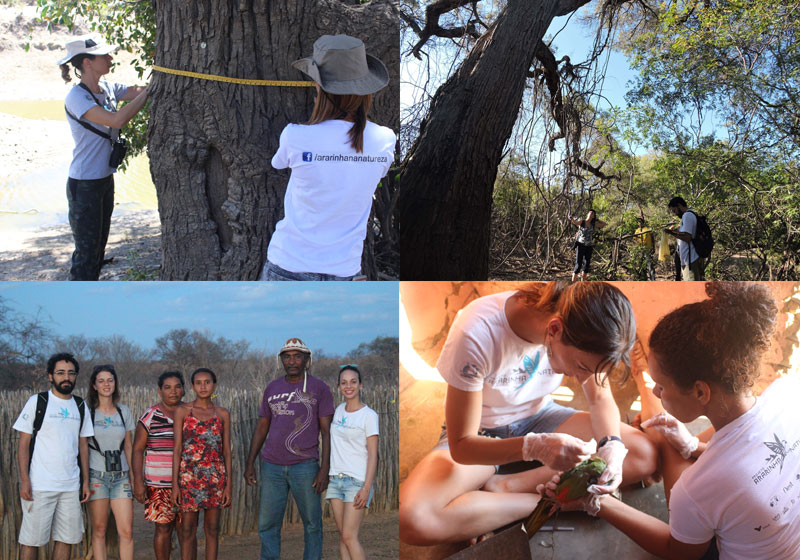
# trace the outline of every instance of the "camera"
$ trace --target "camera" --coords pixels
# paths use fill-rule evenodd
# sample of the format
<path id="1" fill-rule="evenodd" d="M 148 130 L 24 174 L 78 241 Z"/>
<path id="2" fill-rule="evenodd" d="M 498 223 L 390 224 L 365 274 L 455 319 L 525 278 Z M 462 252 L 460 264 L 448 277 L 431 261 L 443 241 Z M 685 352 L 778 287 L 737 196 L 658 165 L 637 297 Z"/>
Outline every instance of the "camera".
<path id="1" fill-rule="evenodd" d="M 108 472 L 117 472 L 123 470 L 122 466 L 121 457 L 121 450 L 117 449 L 112 451 L 104 451 L 105 463 L 105 470 Z"/>
<path id="2" fill-rule="evenodd" d="M 126 139 L 120 137 L 112 142 L 112 149 L 109 162 L 109 166 L 116 169 L 122 162 L 128 150 Z"/>

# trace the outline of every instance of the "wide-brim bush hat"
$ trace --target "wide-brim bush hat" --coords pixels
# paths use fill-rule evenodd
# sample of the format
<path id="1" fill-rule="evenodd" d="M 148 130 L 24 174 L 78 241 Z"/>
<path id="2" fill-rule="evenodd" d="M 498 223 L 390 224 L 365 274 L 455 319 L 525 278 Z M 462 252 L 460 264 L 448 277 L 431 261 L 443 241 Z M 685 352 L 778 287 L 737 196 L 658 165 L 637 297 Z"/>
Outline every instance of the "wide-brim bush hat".
<path id="1" fill-rule="evenodd" d="M 117 50 L 117 47 L 109 45 L 99 35 L 93 34 L 89 34 L 72 39 L 66 43 L 67 55 L 59 60 L 57 64 L 60 65 L 68 63 L 71 59 L 80 54 L 89 54 L 98 56 L 109 54 Z"/>
<path id="2" fill-rule="evenodd" d="M 363 42 L 359 39 L 345 35 L 324 35 L 314 42 L 313 56 L 295 61 L 292 66 L 307 75 L 320 86 L 323 91 L 333 94 L 344 95 L 367 95 L 377 92 L 388 84 L 389 79 L 388 70 L 381 60 L 367 53 Z"/>

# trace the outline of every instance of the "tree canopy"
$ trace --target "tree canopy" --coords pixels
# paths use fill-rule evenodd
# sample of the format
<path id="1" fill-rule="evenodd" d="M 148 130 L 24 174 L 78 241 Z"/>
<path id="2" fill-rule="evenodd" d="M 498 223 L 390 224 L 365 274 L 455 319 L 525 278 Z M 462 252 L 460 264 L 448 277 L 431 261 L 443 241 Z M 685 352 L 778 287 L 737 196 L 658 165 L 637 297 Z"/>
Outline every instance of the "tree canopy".
<path id="1" fill-rule="evenodd" d="M 557 3 L 557 14 L 574 13 L 594 41 L 582 61 L 557 54 L 559 28 L 547 28 L 548 35 L 524 53 L 506 49 L 505 55 L 530 60 L 523 95 L 500 106 L 469 87 L 464 71 L 498 45 L 499 23 L 516 2 L 465 2 L 439 0 L 424 7 L 411 1 L 403 3 L 404 56 L 424 61 L 406 63 L 417 72 L 410 90 L 415 102 L 404 107 L 405 169 L 413 169 L 425 149 L 426 123 L 443 114 L 445 105 L 470 96 L 488 121 L 508 112 L 517 118 L 506 136 L 492 139 L 495 145 L 471 152 L 468 163 L 454 150 L 436 152 L 454 168 L 482 160 L 495 171 L 490 182 L 475 175 L 464 188 L 445 183 L 444 172 L 422 190 L 403 182 L 401 204 L 413 205 L 406 193 L 425 198 L 435 216 L 448 188 L 464 197 L 477 190 L 490 193 L 482 209 L 468 210 L 471 227 L 488 231 L 480 242 L 490 244 L 487 267 L 467 262 L 459 270 L 458 278 L 547 278 L 569 275 L 574 226 L 567 220 L 594 208 L 609 225 L 601 234 L 596 250 L 596 278 L 627 279 L 641 277 L 642 255 L 633 237 L 637 217 L 644 217 L 659 237 L 662 227 L 676 225 L 666 209 L 667 200 L 678 194 L 709 220 L 717 242 L 707 273 L 717 279 L 794 279 L 798 277 L 798 148 L 800 77 L 798 4 L 774 1 L 650 0 L 615 0 Z M 627 104 L 613 105 L 603 95 L 603 77 L 615 75 L 607 57 L 613 51 L 624 53 L 637 77 L 628 87 Z M 436 277 L 442 267 L 433 261 L 420 265 L 414 249 L 420 245 L 402 224 L 403 261 L 417 278 Z M 437 231 L 431 236 L 440 253 L 483 255 L 451 238 L 440 241 Z M 460 140 L 480 145 L 491 141 L 477 124 Z M 509 63 L 493 68 L 494 81 L 509 81 Z M 669 277 L 671 264 L 660 267 L 660 275 Z M 500 158 L 490 155 L 502 147 Z"/>

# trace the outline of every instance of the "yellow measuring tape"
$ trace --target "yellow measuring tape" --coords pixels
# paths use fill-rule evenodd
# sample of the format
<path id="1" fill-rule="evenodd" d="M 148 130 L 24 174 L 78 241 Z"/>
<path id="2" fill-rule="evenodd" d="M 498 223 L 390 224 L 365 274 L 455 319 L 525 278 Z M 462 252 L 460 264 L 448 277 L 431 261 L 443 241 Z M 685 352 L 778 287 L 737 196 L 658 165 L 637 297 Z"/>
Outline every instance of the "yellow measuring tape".
<path id="1" fill-rule="evenodd" d="M 207 80 L 257 86 L 299 87 L 314 87 L 314 81 L 297 81 L 275 80 L 263 80 L 234 78 L 209 74 L 198 73 L 180 70 L 172 69 L 154 65 L 153 69 L 164 73 Z"/>

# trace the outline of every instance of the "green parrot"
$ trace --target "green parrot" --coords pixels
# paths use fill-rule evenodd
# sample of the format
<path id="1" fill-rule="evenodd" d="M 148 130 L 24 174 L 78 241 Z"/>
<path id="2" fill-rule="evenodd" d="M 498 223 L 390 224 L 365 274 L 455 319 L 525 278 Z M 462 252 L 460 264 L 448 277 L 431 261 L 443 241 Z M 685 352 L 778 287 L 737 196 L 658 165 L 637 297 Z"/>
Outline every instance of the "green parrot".
<path id="1" fill-rule="evenodd" d="M 560 481 L 556 488 L 556 493 L 553 499 L 543 496 L 538 505 L 523 525 L 529 538 L 533 536 L 557 509 L 558 504 L 568 502 L 580 498 L 585 495 L 589 486 L 596 483 L 598 478 L 606 468 L 606 461 L 599 457 L 595 457 L 586 460 L 562 474 Z"/>

